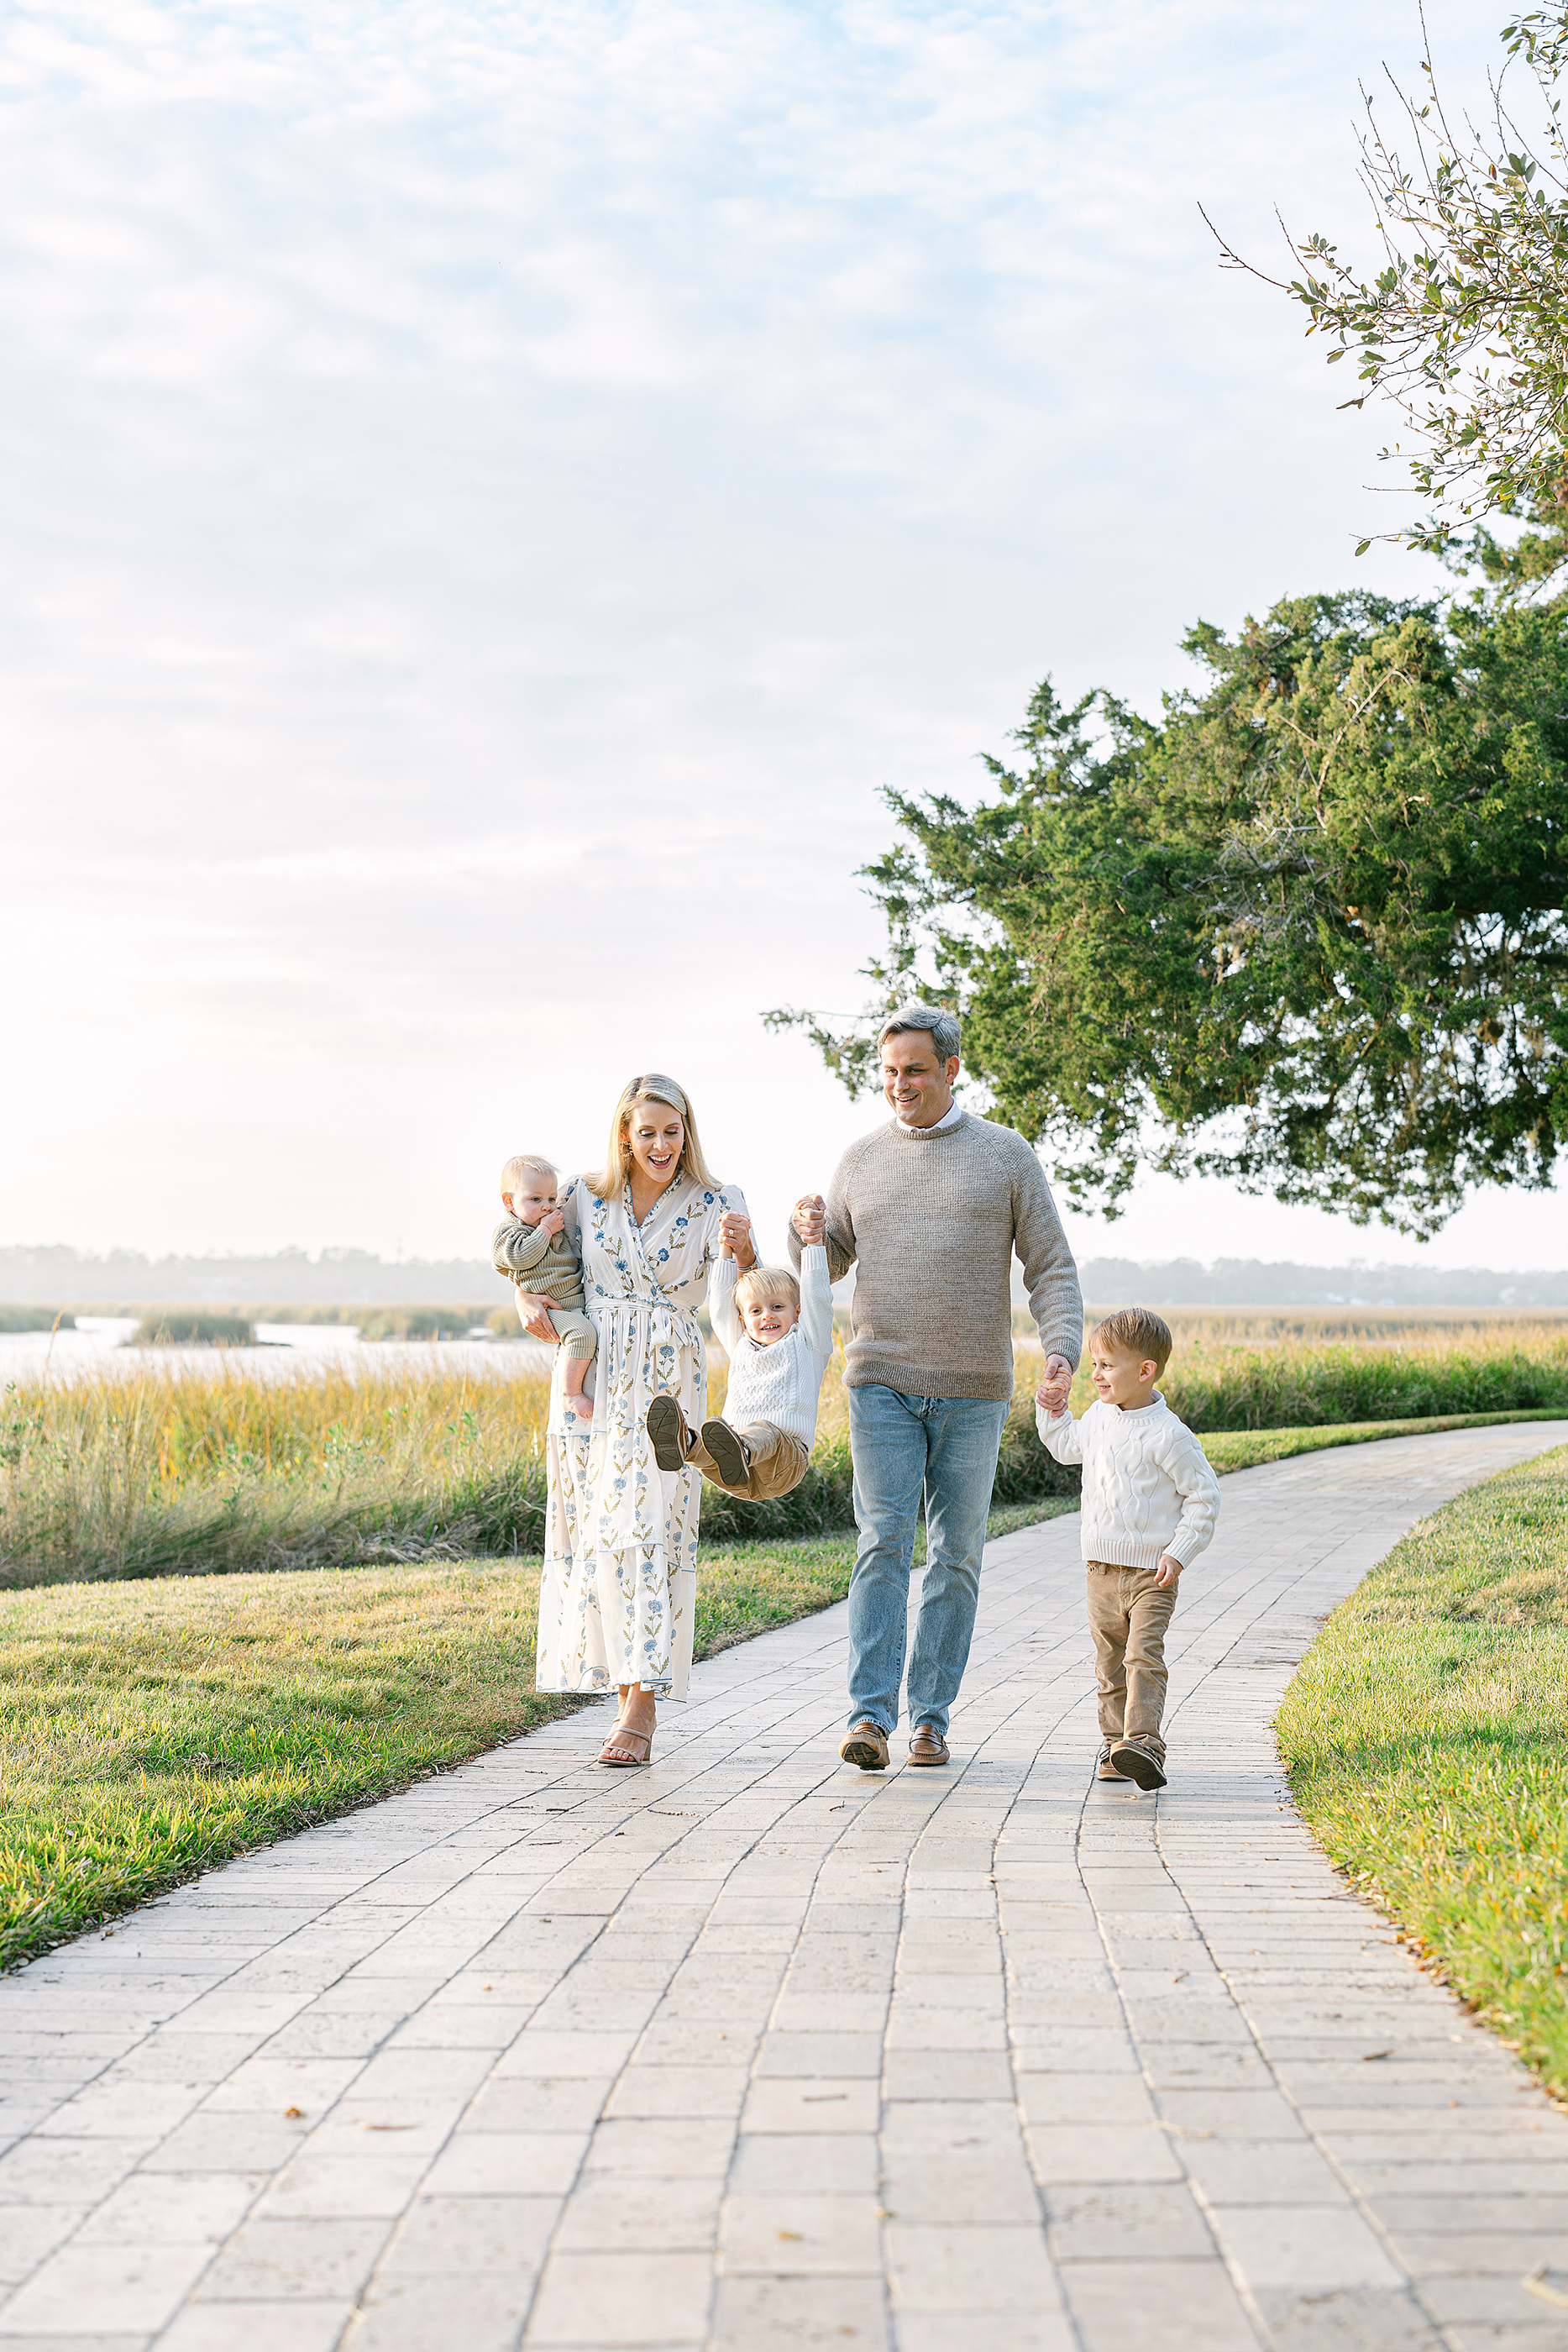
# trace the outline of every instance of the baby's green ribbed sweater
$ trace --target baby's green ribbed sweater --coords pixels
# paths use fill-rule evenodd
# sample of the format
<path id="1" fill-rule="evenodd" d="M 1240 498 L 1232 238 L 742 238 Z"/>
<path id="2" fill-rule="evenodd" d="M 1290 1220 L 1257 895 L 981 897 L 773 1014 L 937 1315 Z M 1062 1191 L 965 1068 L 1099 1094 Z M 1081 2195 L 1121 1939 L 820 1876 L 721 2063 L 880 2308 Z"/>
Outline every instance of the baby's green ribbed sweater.
<path id="1" fill-rule="evenodd" d="M 846 1375 L 849 1385 L 881 1384 L 914 1395 L 1005 1400 L 1013 1394 L 1010 1268 L 1016 1248 L 1042 1346 L 1077 1365 L 1082 1343 L 1082 1306 L 1076 1269 L 1046 1178 L 1035 1152 L 1017 1131 L 967 1114 L 951 1129 L 910 1130 L 893 1121 L 852 1145 L 841 1160 L 826 1196 L 826 1239 L 832 1280 L 857 1267 Z M 798 1265 L 800 1243 L 791 1229 L 789 1246 Z"/>

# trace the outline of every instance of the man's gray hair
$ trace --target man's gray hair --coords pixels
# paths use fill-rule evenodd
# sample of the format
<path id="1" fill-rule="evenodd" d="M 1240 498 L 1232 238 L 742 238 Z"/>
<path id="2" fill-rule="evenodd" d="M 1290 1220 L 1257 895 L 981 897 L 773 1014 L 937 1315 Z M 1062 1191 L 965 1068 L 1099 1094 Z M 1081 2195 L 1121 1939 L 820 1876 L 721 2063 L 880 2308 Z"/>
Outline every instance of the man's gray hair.
<path id="1" fill-rule="evenodd" d="M 948 1010 L 913 1000 L 897 1007 L 884 1022 L 877 1035 L 878 1051 L 889 1037 L 904 1033 L 925 1031 L 930 1032 L 937 1055 L 943 1062 L 960 1054 L 961 1025 L 956 1015 Z"/>

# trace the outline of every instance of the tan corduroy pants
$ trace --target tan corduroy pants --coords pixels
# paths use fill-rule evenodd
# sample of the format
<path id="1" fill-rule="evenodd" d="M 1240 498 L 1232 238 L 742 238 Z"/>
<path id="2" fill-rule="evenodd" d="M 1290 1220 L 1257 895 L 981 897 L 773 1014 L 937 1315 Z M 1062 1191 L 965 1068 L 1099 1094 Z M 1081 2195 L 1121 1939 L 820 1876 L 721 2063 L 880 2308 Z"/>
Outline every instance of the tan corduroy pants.
<path id="1" fill-rule="evenodd" d="M 792 1490 L 804 1477 L 810 1460 L 810 1449 L 801 1438 L 760 1421 L 738 1427 L 736 1433 L 750 1450 L 751 1472 L 745 1484 L 732 1486 L 721 1476 L 699 1433 L 688 1432 L 688 1461 L 711 1481 L 738 1497 L 758 1501 L 776 1498 Z"/>
<path id="2" fill-rule="evenodd" d="M 1087 1565 L 1088 1615 L 1095 1653 L 1099 1725 L 1103 1738 L 1141 1737 L 1163 1760 L 1165 1748 L 1160 1730 L 1167 1684 L 1163 1639 L 1176 1603 L 1176 1588 L 1158 1586 L 1154 1571 L 1091 1560 Z"/>

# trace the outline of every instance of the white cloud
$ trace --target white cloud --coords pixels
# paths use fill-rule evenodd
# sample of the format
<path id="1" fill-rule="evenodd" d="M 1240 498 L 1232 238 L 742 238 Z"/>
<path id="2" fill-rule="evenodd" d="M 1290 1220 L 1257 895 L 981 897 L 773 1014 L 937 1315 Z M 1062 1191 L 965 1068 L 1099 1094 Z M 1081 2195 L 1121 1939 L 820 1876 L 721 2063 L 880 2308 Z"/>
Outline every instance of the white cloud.
<path id="1" fill-rule="evenodd" d="M 38 1104 L 0 1159 L 0 1239 L 98 1234 L 97 1144 L 112 1133 L 123 1156 L 113 1239 L 155 1246 L 345 1240 L 463 1250 L 486 1228 L 493 1160 L 525 1137 L 567 1160 L 598 1152 L 606 1102 L 633 1066 L 675 1066 L 694 1087 L 716 1149 L 774 1215 L 862 1122 L 798 1044 L 760 1030 L 769 1003 L 855 1003 L 873 930 L 852 871 L 887 839 L 877 787 L 967 789 L 1047 667 L 1071 691 L 1100 679 L 1146 703 L 1181 677 L 1181 627 L 1353 576 L 1403 589 L 1422 575 L 1402 557 L 1350 562 L 1376 427 L 1334 413 L 1335 389 L 1278 299 L 1218 273 L 1196 199 L 1262 251 L 1277 198 L 1293 221 L 1352 232 L 1355 74 L 1418 53 L 1419 20 L 1405 2 L 1028 6 L 538 0 L 533 5 L 63 4 L 11 15 L 0 35 L 0 455 L 7 487 L 0 611 L 13 655 L 0 705 L 10 756 L 1 982 L 20 1037 L 12 1098 Z M 1482 59 L 1470 15 L 1450 0 L 1431 17 L 1440 54 Z M 1183 1249 L 1228 1227 L 1193 1192 Z M 366 1149 L 392 1135 L 395 1174 L 367 1186 Z"/>

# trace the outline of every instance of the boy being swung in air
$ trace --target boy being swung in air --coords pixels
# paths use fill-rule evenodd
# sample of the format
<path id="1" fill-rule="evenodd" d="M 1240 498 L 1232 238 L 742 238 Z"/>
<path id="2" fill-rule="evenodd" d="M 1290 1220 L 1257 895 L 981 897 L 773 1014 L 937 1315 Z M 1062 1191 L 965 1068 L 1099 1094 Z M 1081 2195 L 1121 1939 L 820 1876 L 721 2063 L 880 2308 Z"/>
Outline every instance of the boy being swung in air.
<path id="1" fill-rule="evenodd" d="M 501 1175 L 501 1197 L 507 1213 L 493 1234 L 493 1262 L 497 1271 L 509 1276 L 519 1288 L 550 1299 L 550 1316 L 564 1355 L 563 1387 L 567 1407 L 580 1419 L 591 1419 L 594 1404 L 583 1392 L 586 1373 L 597 1349 L 597 1331 L 586 1312 L 580 1260 L 564 1235 L 564 1220 L 558 1204 L 558 1171 L 543 1157 L 524 1153 L 507 1160 Z"/>
<path id="2" fill-rule="evenodd" d="M 1037 1427 L 1041 1440 L 1057 1461 L 1082 1464 L 1082 1541 L 1087 1570 L 1089 1619 L 1094 1647 L 1102 1741 L 1097 1777 L 1131 1780 L 1146 1790 L 1166 1785 L 1161 1723 L 1167 1683 L 1163 1637 L 1175 1606 L 1179 1576 L 1212 1538 L 1218 1504 L 1218 1483 L 1196 1437 L 1166 1405 L 1155 1386 L 1172 1352 L 1173 1338 L 1164 1320 L 1148 1309 L 1127 1308 L 1100 1322 L 1091 1336 L 1089 1350 L 1097 1401 L 1076 1423 L 1066 1409 L 1071 1376 L 1064 1374 L 1037 1389 Z"/>
<path id="3" fill-rule="evenodd" d="M 816 1426 L 820 1390 L 833 1347 L 831 1289 L 820 1217 L 814 1239 L 802 1248 L 799 1281 L 789 1270 L 758 1266 L 737 1278 L 737 1264 L 727 1240 L 714 1268 L 708 1301 L 713 1328 L 730 1361 L 725 1415 L 705 1421 L 699 1433 L 692 1433 L 674 1397 L 656 1397 L 648 1408 L 647 1429 L 660 1470 L 672 1473 L 690 1464 L 727 1492 L 753 1500 L 776 1499 L 800 1484 L 808 1469 Z"/>

